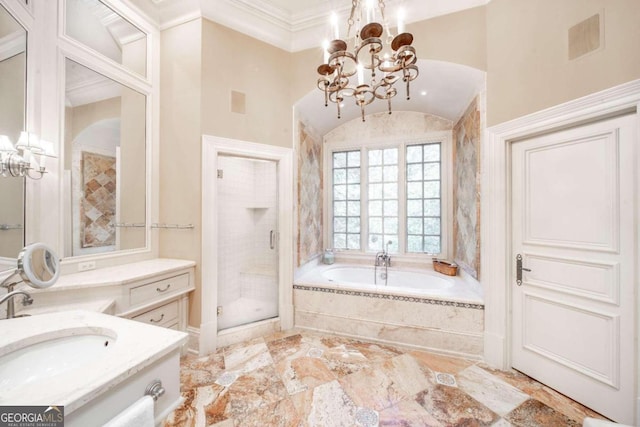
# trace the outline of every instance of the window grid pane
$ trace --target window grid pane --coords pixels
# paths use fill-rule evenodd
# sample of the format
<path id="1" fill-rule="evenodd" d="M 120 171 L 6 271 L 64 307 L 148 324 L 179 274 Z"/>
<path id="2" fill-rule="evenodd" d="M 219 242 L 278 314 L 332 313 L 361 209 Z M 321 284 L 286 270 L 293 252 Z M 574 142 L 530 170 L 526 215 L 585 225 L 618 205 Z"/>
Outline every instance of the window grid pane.
<path id="1" fill-rule="evenodd" d="M 440 143 L 429 143 L 427 144 L 410 145 L 406 147 L 406 156 L 407 216 L 406 220 L 407 240 L 407 253 L 427 253 L 436 254 L 441 252 L 441 205 L 440 201 L 441 187 L 441 170 Z"/>
<path id="2" fill-rule="evenodd" d="M 369 197 L 368 202 L 369 221 L 368 226 L 368 250 L 377 251 L 382 250 L 388 241 L 392 241 L 388 251 L 398 253 L 398 148 L 368 150 L 368 177 L 375 177 L 370 182 L 368 190 Z"/>
<path id="3" fill-rule="evenodd" d="M 333 215 L 334 219 L 333 236 L 333 248 L 339 249 L 360 250 L 360 150 L 333 152 L 333 178 Z"/>

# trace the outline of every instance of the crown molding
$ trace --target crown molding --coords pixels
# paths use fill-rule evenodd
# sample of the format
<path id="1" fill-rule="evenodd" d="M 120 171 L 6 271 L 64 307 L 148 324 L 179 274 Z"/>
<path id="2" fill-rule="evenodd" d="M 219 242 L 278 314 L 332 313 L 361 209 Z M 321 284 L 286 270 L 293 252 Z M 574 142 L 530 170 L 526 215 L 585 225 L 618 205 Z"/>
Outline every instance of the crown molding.
<path id="1" fill-rule="evenodd" d="M 328 9 L 326 4 L 294 12 L 281 8 L 266 0 L 130 0 L 146 13 L 152 19 L 156 19 L 160 29 L 164 30 L 201 17 L 205 18 L 290 52 L 294 52 L 319 46 L 327 35 L 329 17 L 332 11 Z M 391 27 L 395 26 L 395 10 L 400 5 L 405 9 L 406 23 L 411 23 L 475 7 L 486 5 L 491 0 L 430 0 L 427 5 L 424 0 L 386 0 L 387 20 Z M 345 5 L 334 11 L 338 14 L 340 22 L 346 22 L 351 3 L 345 0 Z"/>
<path id="2" fill-rule="evenodd" d="M 0 39 L 0 61 L 10 58 L 16 55 L 26 51 L 26 45 L 27 41 L 26 32 L 23 30 L 17 30 L 1 38 Z"/>

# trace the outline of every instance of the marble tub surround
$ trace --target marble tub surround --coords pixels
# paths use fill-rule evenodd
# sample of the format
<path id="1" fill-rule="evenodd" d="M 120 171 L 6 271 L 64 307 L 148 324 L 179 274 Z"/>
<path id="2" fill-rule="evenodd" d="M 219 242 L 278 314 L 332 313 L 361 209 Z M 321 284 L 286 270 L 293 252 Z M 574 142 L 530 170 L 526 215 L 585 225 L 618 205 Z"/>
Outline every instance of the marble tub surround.
<path id="1" fill-rule="evenodd" d="M 467 275 L 461 276 L 449 276 L 436 272 L 431 268 L 418 268 L 414 265 L 400 265 L 388 268 L 388 272 L 391 283 L 394 275 L 404 273 L 416 273 L 420 275 L 415 283 L 409 288 L 405 288 L 383 284 L 373 285 L 373 278 L 374 272 L 372 264 L 363 264 L 338 262 L 331 265 L 320 264 L 296 278 L 294 283 L 297 285 L 372 292 L 403 296 L 430 298 L 436 300 L 484 305 L 481 285 L 475 280 Z M 369 282 L 356 284 L 352 282 L 344 283 L 337 280 L 329 280 L 325 275 L 332 270 L 347 269 L 351 268 L 362 269 L 370 269 L 365 276 Z M 421 289 L 421 281 L 428 282 L 431 277 L 438 281 L 446 281 L 451 286 L 443 289 Z"/>
<path id="2" fill-rule="evenodd" d="M 454 288 L 441 291 L 432 291 L 369 285 L 359 285 L 330 282 L 322 278 L 322 271 L 341 266 L 336 264 L 330 266 L 322 266 L 296 280 L 294 286 L 295 325 L 299 328 L 343 335 L 359 339 L 371 340 L 386 344 L 409 346 L 426 350 L 479 359 L 483 355 L 484 329 L 484 306 L 482 298 L 472 286 L 461 278 L 441 275 L 436 277 L 456 283 Z"/>
<path id="3" fill-rule="evenodd" d="M 467 425 L 490 426 L 580 426 L 585 416 L 602 418 L 595 413 L 516 371 L 496 371 L 481 363 L 469 360 L 307 331 L 295 330 L 245 342 L 221 349 L 206 357 L 186 356 L 181 361 L 182 393 L 186 402 L 165 421 L 165 427 L 210 426 L 310 426 L 456 426 Z M 454 377 L 454 386 L 439 383 L 436 378 L 441 375 Z M 219 379 L 228 377 L 230 373 L 235 380 L 224 385 Z"/>
<path id="4" fill-rule="evenodd" d="M 37 316 L 2 320 L 3 332 L 0 336 L 0 357 L 34 343 L 71 335 L 102 334 L 109 335 L 113 339 L 109 346 L 108 355 L 58 375 L 8 390 L 0 389 L 0 405 L 61 405 L 65 407 L 65 417 L 124 382 L 182 346 L 186 342 L 187 334 L 99 313 L 78 310 L 46 314 Z"/>

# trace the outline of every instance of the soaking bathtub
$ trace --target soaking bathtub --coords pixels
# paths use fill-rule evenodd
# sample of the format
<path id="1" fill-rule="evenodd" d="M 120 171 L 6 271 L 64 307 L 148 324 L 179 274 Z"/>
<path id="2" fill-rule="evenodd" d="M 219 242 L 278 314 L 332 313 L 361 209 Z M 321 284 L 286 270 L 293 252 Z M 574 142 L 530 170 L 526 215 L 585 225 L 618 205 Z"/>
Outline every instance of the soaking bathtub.
<path id="1" fill-rule="evenodd" d="M 374 267 L 365 265 L 334 264 L 318 266 L 295 280 L 294 285 L 294 303 L 296 327 L 340 334 L 360 338 L 461 356 L 477 358 L 481 357 L 483 348 L 484 303 L 480 284 L 471 278 L 458 276 L 450 277 L 428 269 L 389 268 L 386 282 L 380 278 L 380 266 L 377 279 L 374 283 Z"/>

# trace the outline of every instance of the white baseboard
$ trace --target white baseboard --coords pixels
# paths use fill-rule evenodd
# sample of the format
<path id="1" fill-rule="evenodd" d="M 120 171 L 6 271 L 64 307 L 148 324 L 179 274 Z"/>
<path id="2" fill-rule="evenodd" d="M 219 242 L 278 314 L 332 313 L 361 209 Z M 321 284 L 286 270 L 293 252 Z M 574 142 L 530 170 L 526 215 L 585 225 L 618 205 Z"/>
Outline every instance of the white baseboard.
<path id="1" fill-rule="evenodd" d="M 485 331 L 484 336 L 484 362 L 493 367 L 505 370 L 510 368 L 506 355 L 506 341 L 504 336 Z"/>
<path id="2" fill-rule="evenodd" d="M 200 337 L 200 329 L 192 326 L 188 326 L 186 331 L 189 335 L 187 343 L 187 352 L 194 354 L 199 354 L 199 349 L 200 345 L 199 341 Z"/>

